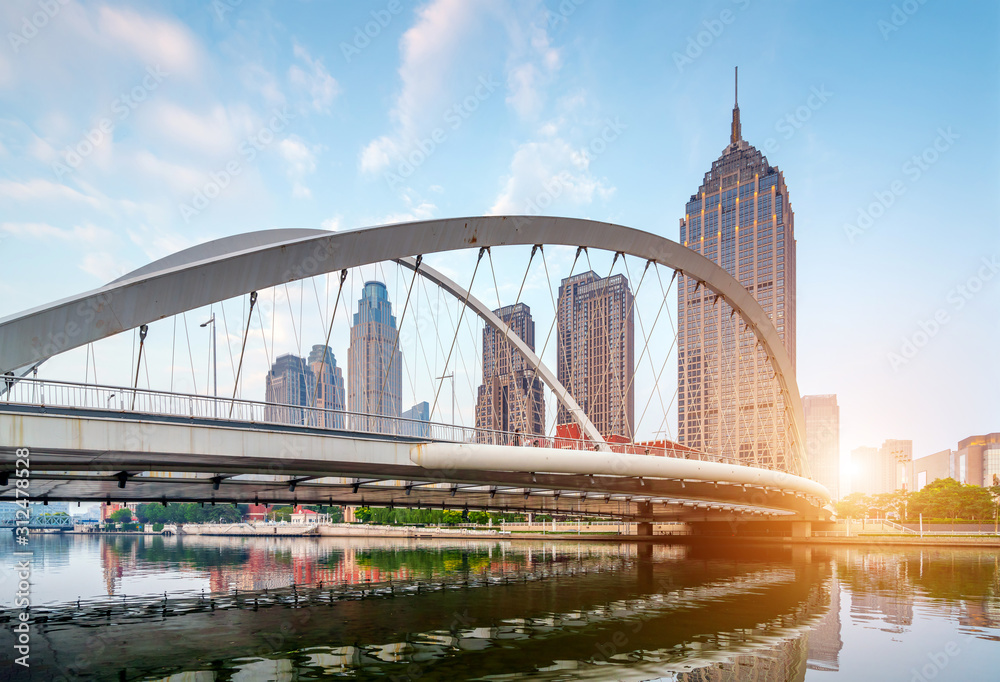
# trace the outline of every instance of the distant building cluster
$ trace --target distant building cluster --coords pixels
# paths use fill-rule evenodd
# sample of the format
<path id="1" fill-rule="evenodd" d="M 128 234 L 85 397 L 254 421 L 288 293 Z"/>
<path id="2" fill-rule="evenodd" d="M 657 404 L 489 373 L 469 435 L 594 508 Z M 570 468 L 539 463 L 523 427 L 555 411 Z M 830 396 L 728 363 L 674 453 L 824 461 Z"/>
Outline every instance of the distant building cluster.
<path id="1" fill-rule="evenodd" d="M 987 487 L 1000 484 L 1000 432 L 991 434 L 970 436 L 958 442 L 956 450 L 948 449 L 914 459 L 911 440 L 886 440 L 881 447 L 858 447 L 851 452 L 853 473 L 851 491 L 871 495 L 903 490 L 915 492 L 938 479 L 951 478 L 961 483 Z"/>
<path id="2" fill-rule="evenodd" d="M 912 490 L 919 490 L 929 483 L 940 478 L 952 478 L 961 483 L 983 486 L 1000 486 L 1000 433 L 992 433 L 984 435 L 971 436 L 958 442 L 956 450 L 948 449 L 916 459 L 912 464 Z"/>
<path id="3" fill-rule="evenodd" d="M 306 359 L 289 353 L 277 357 L 265 379 L 265 420 L 281 423 L 299 424 L 334 429 L 350 429 L 426 437 L 429 433 L 429 404 L 424 401 L 402 412 L 402 357 L 398 347 L 396 322 L 385 284 L 374 280 L 365 283 L 351 327 L 346 390 L 343 373 L 330 347 L 315 344 Z"/>

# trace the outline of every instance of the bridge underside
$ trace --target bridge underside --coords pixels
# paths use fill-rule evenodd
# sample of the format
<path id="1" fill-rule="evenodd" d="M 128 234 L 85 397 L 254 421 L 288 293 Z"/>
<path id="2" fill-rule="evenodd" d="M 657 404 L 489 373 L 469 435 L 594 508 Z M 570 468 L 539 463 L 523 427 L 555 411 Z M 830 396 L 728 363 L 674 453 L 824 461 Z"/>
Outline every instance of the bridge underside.
<path id="1" fill-rule="evenodd" d="M 8 405 L 0 413 L 0 475 L 0 500 L 15 498 L 14 460 L 17 447 L 30 449 L 30 497 L 35 500 L 166 502 L 194 501 L 224 503 L 288 503 L 487 510 L 613 517 L 637 520 L 726 521 L 754 516 L 820 520 L 829 516 L 817 500 L 780 484 L 782 480 L 796 478 L 775 472 L 751 471 L 774 477 L 775 485 L 750 485 L 731 481 L 599 474 L 555 473 L 477 469 L 474 462 L 463 467 L 428 468 L 412 462 L 420 439 L 339 432 L 293 426 L 258 425 L 220 420 L 157 416 L 96 410 L 60 409 Z M 491 446 L 491 452 L 509 450 L 512 461 L 532 448 Z M 482 446 L 463 446 L 475 454 Z M 667 458 L 643 457 L 664 463 Z M 567 453 L 547 450 L 559 457 Z"/>

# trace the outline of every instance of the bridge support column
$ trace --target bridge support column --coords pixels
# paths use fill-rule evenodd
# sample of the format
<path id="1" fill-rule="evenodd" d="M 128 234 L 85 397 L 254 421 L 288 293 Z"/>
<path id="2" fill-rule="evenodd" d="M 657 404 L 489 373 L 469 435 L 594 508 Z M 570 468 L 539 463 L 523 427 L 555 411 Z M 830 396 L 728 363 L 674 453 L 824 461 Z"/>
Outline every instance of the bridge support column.
<path id="1" fill-rule="evenodd" d="M 791 533 L 793 538 L 806 538 L 811 537 L 811 527 L 812 525 L 810 521 L 795 521 L 791 523 Z"/>
<path id="2" fill-rule="evenodd" d="M 652 509 L 652 502 L 641 502 L 637 504 L 638 512 L 636 521 L 637 529 L 637 535 L 641 537 L 651 537 L 653 534 Z"/>

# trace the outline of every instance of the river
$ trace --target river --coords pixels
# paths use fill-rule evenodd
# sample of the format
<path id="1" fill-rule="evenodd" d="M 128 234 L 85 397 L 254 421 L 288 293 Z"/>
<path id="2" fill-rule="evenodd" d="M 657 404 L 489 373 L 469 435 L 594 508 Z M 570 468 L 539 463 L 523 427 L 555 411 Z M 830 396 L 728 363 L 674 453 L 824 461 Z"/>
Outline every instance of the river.
<path id="1" fill-rule="evenodd" d="M 1000 555 L 994 550 L 948 548 L 644 546 L 614 542 L 547 542 L 498 539 L 413 541 L 367 538 L 276 538 L 32 535 L 30 669 L 13 664 L 16 578 L 13 535 L 0 533 L 0 620 L 0 679 L 74 679 L 209 681 L 356 679 L 417 680 L 869 680 L 1000 680 Z"/>

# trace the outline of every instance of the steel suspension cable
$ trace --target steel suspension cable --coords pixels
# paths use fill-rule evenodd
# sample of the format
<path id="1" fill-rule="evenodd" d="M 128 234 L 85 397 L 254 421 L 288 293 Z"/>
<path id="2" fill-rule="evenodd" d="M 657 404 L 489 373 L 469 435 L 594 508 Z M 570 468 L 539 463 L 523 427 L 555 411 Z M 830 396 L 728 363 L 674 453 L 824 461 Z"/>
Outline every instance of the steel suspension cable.
<path id="1" fill-rule="evenodd" d="M 662 313 L 667 304 L 667 296 L 669 292 L 669 287 L 666 293 L 663 292 L 662 283 L 660 279 L 660 284 L 662 299 L 648 336 L 644 345 L 641 353 L 633 368 L 633 372 L 628 385 L 626 388 L 626 393 L 631 389 L 647 351 L 649 344 Z M 652 364 L 651 354 L 650 356 L 651 369 L 655 375 L 655 368 Z M 659 280 L 658 266 L 654 261 L 654 269 L 656 269 Z M 662 399 L 662 395 L 660 395 L 661 408 L 664 408 Z M 657 390 L 659 395 L 658 385 L 656 385 Z M 676 270 L 673 277 L 676 278 Z M 650 394 L 650 401 L 653 395 Z M 671 285 L 674 282 L 672 278 Z M 635 425 L 637 430 L 638 424 Z M 645 333 L 643 329 L 644 337 Z"/>
<path id="2" fill-rule="evenodd" d="M 529 398 L 518 389 L 515 393 L 518 399 L 521 418 L 522 433 L 527 435 L 528 431 L 526 403 Z M 509 338 L 510 326 L 505 320 L 504 343 L 506 347 L 508 366 L 513 377 L 513 352 Z M 518 291 L 514 306 L 519 305 L 521 295 L 538 245 L 533 245 L 521 284 Z M 491 254 L 490 252 L 489 257 L 491 271 L 498 304 L 498 311 L 503 308 L 500 299 L 499 289 Z M 530 384 L 525 392 L 530 391 Z"/>
<path id="3" fill-rule="evenodd" d="M 553 319 L 547 334 L 541 351 L 538 355 L 539 359 L 542 360 L 558 320 L 558 304 L 552 291 L 551 280 L 548 269 L 544 249 L 542 249 L 542 259 L 545 270 L 550 296 L 553 304 Z M 581 251 L 586 251 L 586 247 L 578 247 L 567 279 L 572 278 Z M 558 423 L 558 410 L 560 404 L 557 397 L 556 404 L 556 412 L 553 418 L 552 426 L 554 431 Z M 559 364 L 558 351 L 558 343 L 557 346 L 557 377 Z M 546 435 L 551 435 L 547 428 Z M 568 389 L 571 395 L 573 393 Z"/>
<path id="4" fill-rule="evenodd" d="M 139 327 L 139 347 L 134 386 L 131 406 L 131 410 L 134 411 L 138 380 L 139 376 L 139 370 L 141 365 L 142 353 L 144 345 L 144 341 L 148 332 L 148 325 L 144 324 Z"/>
<path id="5" fill-rule="evenodd" d="M 382 414 L 378 411 L 382 409 L 382 401 L 387 383 L 395 361 L 395 354 L 398 347 L 402 325 L 408 309 L 412 291 L 415 282 L 418 275 L 418 271 L 422 261 L 422 255 L 418 255 L 416 259 L 416 264 L 410 285 L 407 291 L 407 296 L 397 326 L 392 349 L 389 358 L 389 364 L 385 373 L 376 406 L 375 415 Z"/>
<path id="6" fill-rule="evenodd" d="M 330 322 L 328 326 L 323 348 L 322 353 L 322 358 L 316 380 L 316 385 L 314 391 L 314 400 L 319 400 L 319 390 L 322 377 L 325 371 L 327 357 L 330 339 L 336 316 L 339 306 L 339 302 L 343 286 L 348 274 L 347 268 L 341 270 L 337 294 L 335 300 L 333 313 L 330 318 Z M 323 402 L 323 407 L 325 410 L 325 393 L 324 391 Z"/>
<path id="7" fill-rule="evenodd" d="M 232 416 L 233 410 L 237 393 L 239 387 L 239 383 L 247 339 L 249 334 L 253 311 L 258 297 L 257 291 L 252 291 L 249 296 L 250 309 L 247 315 L 247 322 L 242 344 L 239 362 L 235 375 L 233 398 L 231 402 L 230 413 L 230 419 Z"/>
<path id="8" fill-rule="evenodd" d="M 235 378 L 236 371 L 235 364 L 235 358 L 233 357 L 232 346 L 230 340 L 230 334 L 228 329 L 228 325 L 226 317 L 224 302 L 220 302 L 220 309 L 222 310 L 222 314 L 224 325 L 226 344 L 231 364 L 231 370 Z"/>
<path id="9" fill-rule="evenodd" d="M 469 287 L 466 291 L 466 295 L 459 315 L 458 326 L 456 326 L 455 334 L 445 362 L 445 372 L 448 369 L 455 344 L 457 341 L 458 333 L 465 311 L 468 306 L 468 299 L 471 294 L 471 289 L 484 253 L 488 251 L 488 247 L 481 247 L 478 254 L 477 261 L 472 276 Z M 438 381 L 438 386 L 435 392 L 434 402 L 431 409 L 432 415 L 437 405 L 441 389 L 443 385 L 443 373 Z"/>
<path id="10" fill-rule="evenodd" d="M 191 347 L 188 327 L 186 319 L 186 312 L 181 314 L 183 319 L 189 357 L 189 362 L 191 370 L 193 389 L 193 393 L 197 394 L 196 374 L 193 361 L 193 355 Z M 95 381 L 96 379 L 96 371 L 95 373 Z"/>
<path id="11" fill-rule="evenodd" d="M 638 310 L 635 305 L 638 296 L 652 260 L 647 260 L 642 274 L 634 292 L 627 311 L 622 321 L 620 333 L 614 346 L 622 346 L 626 329 L 626 322 L 634 310 L 639 318 L 641 331 L 646 342 L 644 348 L 648 343 Z M 626 397 L 632 386 L 632 380 L 636 372 L 633 363 L 633 371 L 629 381 L 621 393 L 621 406 L 624 422 L 627 415 Z M 627 259 L 623 254 L 622 258 L 628 280 L 632 282 L 632 277 L 627 263 Z M 604 392 L 605 380 L 609 377 L 609 373 L 603 373 L 599 391 Z M 627 424 L 632 433 L 628 434 L 635 441 L 635 424 Z M 614 352 L 611 346 L 610 334 L 608 338 L 609 346 L 609 355 Z M 633 332 L 633 345 L 634 343 L 634 330 Z M 624 374 L 624 367 L 621 368 Z"/>

